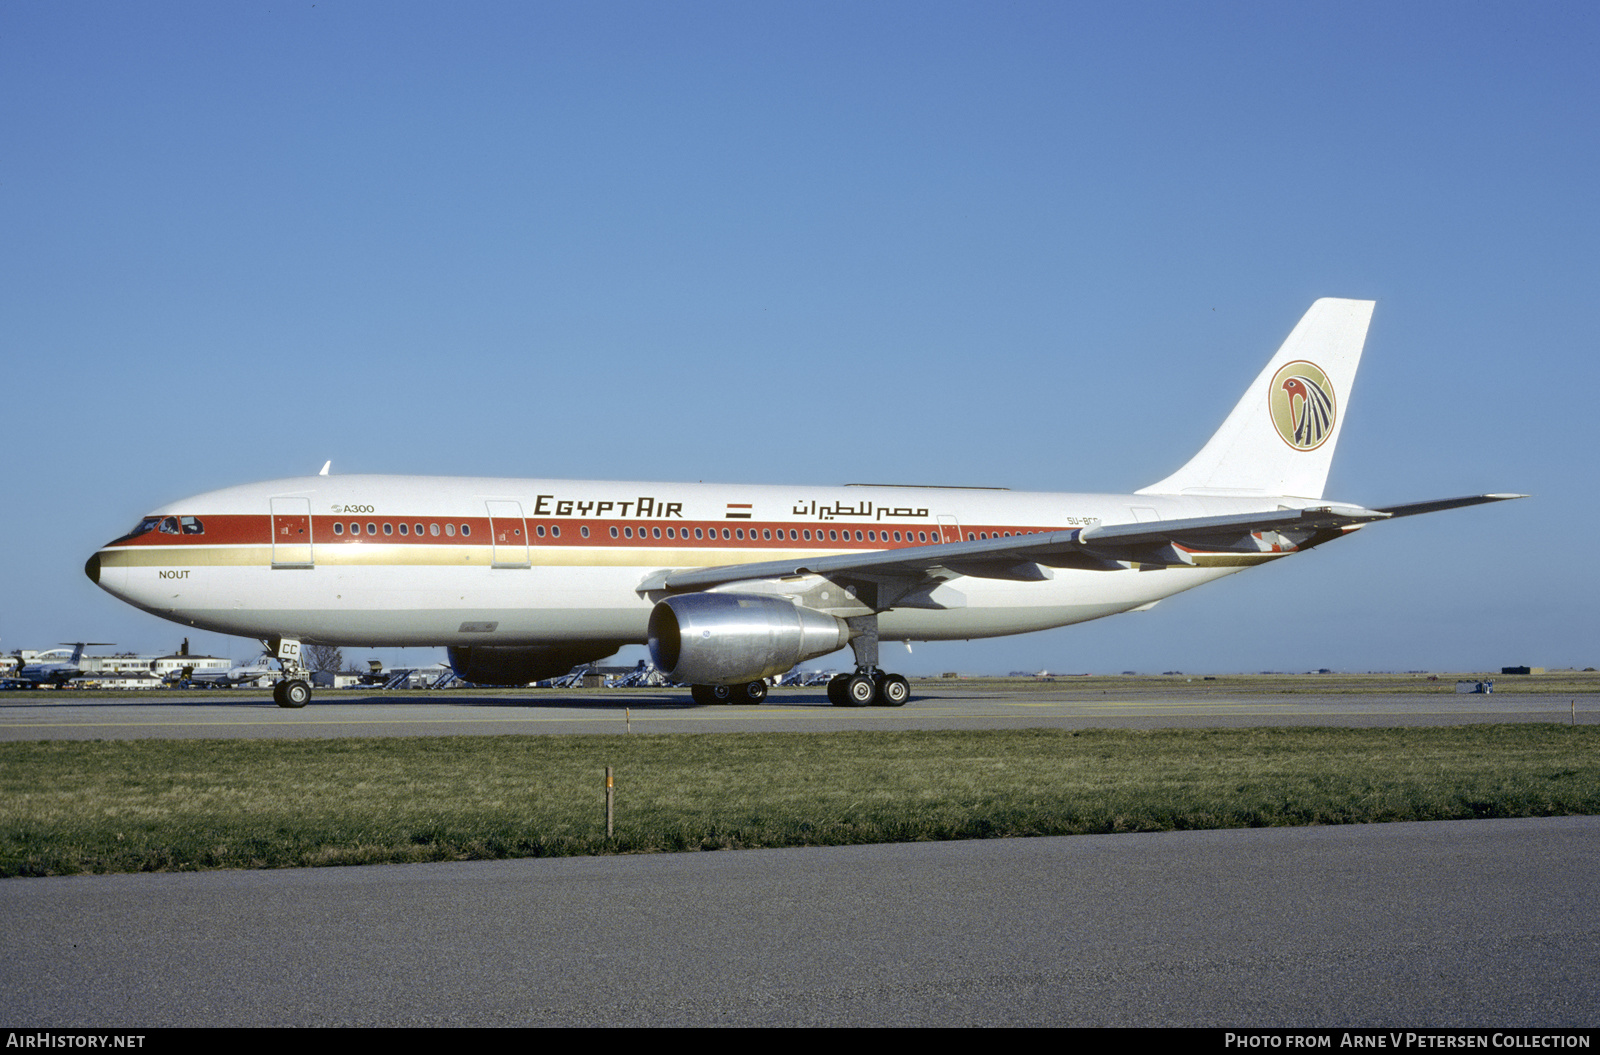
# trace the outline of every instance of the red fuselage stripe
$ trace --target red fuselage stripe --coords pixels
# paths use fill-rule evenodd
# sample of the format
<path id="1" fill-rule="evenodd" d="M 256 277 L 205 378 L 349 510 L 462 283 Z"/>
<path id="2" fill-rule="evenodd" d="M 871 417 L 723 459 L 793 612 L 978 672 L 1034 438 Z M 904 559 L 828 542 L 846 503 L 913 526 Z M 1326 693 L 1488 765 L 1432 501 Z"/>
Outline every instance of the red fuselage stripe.
<path id="1" fill-rule="evenodd" d="M 960 532 L 927 525 L 911 528 L 819 526 L 814 522 L 745 522 L 734 528 L 723 521 L 648 521 L 634 520 L 520 519 L 496 517 L 495 524 L 508 535 L 500 545 L 567 546 L 641 545 L 792 548 L 797 543 L 867 550 L 934 544 L 980 537 L 1022 536 L 1059 530 L 1051 527 L 1028 528 L 964 525 Z M 398 517 L 312 516 L 312 543 L 319 545 L 356 544 L 372 541 L 404 545 L 453 545 L 487 547 L 495 544 L 489 517 L 452 518 L 406 517 L 407 534 L 400 534 Z M 109 543 L 107 548 L 184 547 L 215 545 L 269 545 L 273 543 L 272 518 L 267 515 L 197 515 L 205 529 L 199 534 L 167 534 L 158 530 Z M 447 523 L 454 533 L 446 534 Z"/>

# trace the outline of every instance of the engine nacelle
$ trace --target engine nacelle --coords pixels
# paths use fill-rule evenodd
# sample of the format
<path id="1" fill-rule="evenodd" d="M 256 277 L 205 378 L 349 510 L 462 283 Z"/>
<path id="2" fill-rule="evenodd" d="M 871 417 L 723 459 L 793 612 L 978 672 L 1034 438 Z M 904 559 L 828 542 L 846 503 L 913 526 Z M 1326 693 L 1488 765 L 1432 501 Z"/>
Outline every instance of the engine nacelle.
<path id="1" fill-rule="evenodd" d="M 665 598 L 654 607 L 648 623 L 648 645 L 654 664 L 675 681 L 699 685 L 740 684 L 783 673 L 802 661 L 835 651 L 849 643 L 850 631 L 844 620 L 773 597 L 716 593 L 696 593 Z"/>
<path id="2" fill-rule="evenodd" d="M 617 651 L 623 643 L 614 643 L 535 646 L 501 646 L 479 645 L 452 647 L 448 649 L 448 658 L 452 668 L 459 677 L 474 684 L 494 686 L 517 686 L 565 674 L 574 666 L 609 656 Z"/>

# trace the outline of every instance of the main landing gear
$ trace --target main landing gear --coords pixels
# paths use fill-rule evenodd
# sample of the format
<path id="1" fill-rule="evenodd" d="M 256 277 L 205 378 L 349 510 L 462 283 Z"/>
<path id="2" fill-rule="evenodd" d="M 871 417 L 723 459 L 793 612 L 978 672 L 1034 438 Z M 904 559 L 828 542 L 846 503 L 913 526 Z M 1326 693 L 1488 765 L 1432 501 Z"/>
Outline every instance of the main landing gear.
<path id="1" fill-rule="evenodd" d="M 876 615 L 849 618 L 847 622 L 855 633 L 850 642 L 856 661 L 856 671 L 852 674 L 839 674 L 829 681 L 827 689 L 829 700 L 834 706 L 855 707 L 872 705 L 896 707 L 903 706 L 909 698 L 909 682 L 900 675 L 883 672 L 878 666 L 878 628 Z"/>
<path id="2" fill-rule="evenodd" d="M 735 685 L 696 685 L 691 687 L 691 698 L 700 705 L 724 704 L 761 704 L 767 696 L 768 686 L 764 680 L 756 680 L 748 683 Z"/>
<path id="3" fill-rule="evenodd" d="M 909 698 L 909 684 L 905 678 L 897 674 L 888 674 L 880 670 L 860 671 L 853 674 L 839 674 L 830 680 L 827 687 L 829 700 L 835 706 L 847 707 L 872 706 L 903 706 Z"/>

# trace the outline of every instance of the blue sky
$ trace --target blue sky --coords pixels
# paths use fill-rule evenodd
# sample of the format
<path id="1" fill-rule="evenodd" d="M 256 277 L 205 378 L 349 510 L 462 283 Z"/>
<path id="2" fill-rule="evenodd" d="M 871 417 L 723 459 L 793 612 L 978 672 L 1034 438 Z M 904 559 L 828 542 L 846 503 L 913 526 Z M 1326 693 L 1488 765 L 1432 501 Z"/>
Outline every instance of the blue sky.
<path id="1" fill-rule="evenodd" d="M 1600 12 L 1591 4 L 554 3 L 10 3 L 0 13 L 0 358 L 9 385 L 0 431 L 9 476 L 0 544 L 0 650 L 92 637 L 135 650 L 169 650 L 184 632 L 113 601 L 81 575 L 82 560 L 156 504 L 221 486 L 312 472 L 331 457 L 336 471 L 798 483 L 894 480 L 1053 490 L 1131 490 L 1165 476 L 1203 443 L 1313 298 L 1335 295 L 1379 300 L 1328 495 L 1369 506 L 1484 491 L 1531 491 L 1535 499 L 1379 525 L 1335 546 L 1168 600 L 1153 611 L 999 642 L 918 646 L 886 664 L 910 673 L 964 670 L 1494 669 L 1504 664 L 1600 666 L 1595 565 L 1563 529 L 1597 522 L 1592 393 L 1598 386 Z M 196 648 L 244 658 L 252 643 L 191 633 Z"/>

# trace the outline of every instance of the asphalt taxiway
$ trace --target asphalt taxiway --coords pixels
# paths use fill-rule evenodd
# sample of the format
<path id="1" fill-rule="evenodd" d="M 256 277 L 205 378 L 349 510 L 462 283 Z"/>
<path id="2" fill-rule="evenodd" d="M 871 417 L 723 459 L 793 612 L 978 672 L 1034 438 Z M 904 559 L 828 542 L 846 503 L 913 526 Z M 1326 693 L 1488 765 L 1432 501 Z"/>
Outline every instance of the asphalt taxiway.
<path id="1" fill-rule="evenodd" d="M 304 710 L 278 709 L 266 694 L 229 691 L 175 698 L 165 693 L 54 698 L 49 692 L 0 694 L 0 740 L 51 739 L 214 738 L 790 731 L 1010 728 L 1147 728 L 1310 725 L 1361 726 L 1441 725 L 1498 722 L 1600 721 L 1600 695 L 1473 695 L 1449 693 L 1231 693 L 1179 687 L 1159 693 L 962 689 L 917 682 L 908 705 L 900 708 L 835 708 L 818 689 L 779 689 L 760 706 L 699 706 L 683 690 L 550 691 L 503 694 L 319 692 Z"/>
<path id="2" fill-rule="evenodd" d="M 865 1025 L 1587 1027 L 1600 1020 L 1600 898 L 1600 818 L 1583 817 L 1241 830 L 301 870 L 75 877 L 0 881 L 0 1020 L 13 1027 L 622 1025 L 759 1026 Z"/>

